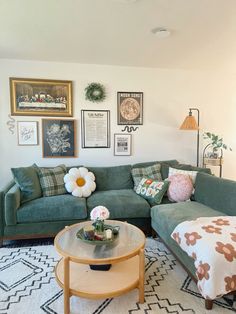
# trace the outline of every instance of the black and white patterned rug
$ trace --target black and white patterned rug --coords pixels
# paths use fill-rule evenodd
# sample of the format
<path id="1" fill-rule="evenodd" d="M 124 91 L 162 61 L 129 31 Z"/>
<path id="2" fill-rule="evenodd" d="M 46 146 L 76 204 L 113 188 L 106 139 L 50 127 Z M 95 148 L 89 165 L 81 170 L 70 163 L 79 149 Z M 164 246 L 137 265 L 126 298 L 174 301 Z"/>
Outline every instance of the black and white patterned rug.
<path id="1" fill-rule="evenodd" d="M 229 314 L 236 311 L 236 300 L 231 297 L 216 301 L 212 311 L 206 311 L 204 307 L 204 301 L 198 291 L 196 286 L 187 275 L 179 264 L 162 243 L 155 239 L 148 238 L 145 249 L 146 261 L 145 288 L 145 304 L 140 304 L 137 302 L 138 298 L 138 291 L 136 290 L 119 297 L 110 299 L 91 300 L 74 297 L 71 298 L 71 313 L 90 314 L 122 314 L 127 313 L 132 314 L 147 313 L 191 313 L 202 314 L 207 313 L 211 314 L 220 313 Z M 52 244 L 46 244 L 42 245 L 14 247 L 9 245 L 0 249 L 0 314 L 38 314 L 42 313 L 53 314 L 58 314 L 63 313 L 63 292 L 57 284 L 54 274 L 54 267 L 60 258 Z"/>

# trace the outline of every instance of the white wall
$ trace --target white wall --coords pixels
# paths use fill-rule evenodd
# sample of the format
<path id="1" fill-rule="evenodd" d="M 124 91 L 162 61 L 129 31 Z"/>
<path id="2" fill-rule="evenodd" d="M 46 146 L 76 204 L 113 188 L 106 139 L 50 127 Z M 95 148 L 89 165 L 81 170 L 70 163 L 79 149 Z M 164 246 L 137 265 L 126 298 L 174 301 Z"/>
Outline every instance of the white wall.
<path id="1" fill-rule="evenodd" d="M 0 60 L 0 179 L 0 187 L 4 186 L 11 177 L 10 168 L 30 165 L 34 162 L 41 166 L 48 166 L 63 163 L 67 165 L 115 165 L 154 160 L 170 159 L 174 158 L 183 162 L 195 164 L 196 160 L 196 133 L 177 130 L 187 114 L 189 107 L 198 107 L 201 112 L 201 131 L 210 131 L 222 135 L 227 143 L 233 148 L 234 152 L 226 152 L 223 173 L 224 177 L 236 179 L 236 77 L 228 74 L 216 73 L 194 72 L 179 70 L 170 70 L 143 68 L 89 65 L 66 63 L 56 63 L 9 60 Z M 33 117 L 15 116 L 15 121 L 39 121 L 39 134 L 40 142 L 39 146 L 26 147 L 17 145 L 16 127 L 14 135 L 10 133 L 6 124 L 10 110 L 9 77 L 20 77 L 73 80 L 74 117 L 77 121 L 77 133 L 78 157 L 62 159 L 42 158 L 41 117 Z M 139 130 L 133 133 L 133 154 L 129 157 L 118 157 L 113 155 L 113 134 L 121 131 L 123 127 L 117 125 L 117 91 L 142 91 L 144 95 L 144 124 L 139 126 Z M 107 109 L 111 111 L 111 148 L 106 149 L 81 149 L 80 117 L 81 109 Z M 103 83 L 106 87 L 108 96 L 103 103 L 92 103 L 85 100 L 84 89 L 92 81 Z"/>

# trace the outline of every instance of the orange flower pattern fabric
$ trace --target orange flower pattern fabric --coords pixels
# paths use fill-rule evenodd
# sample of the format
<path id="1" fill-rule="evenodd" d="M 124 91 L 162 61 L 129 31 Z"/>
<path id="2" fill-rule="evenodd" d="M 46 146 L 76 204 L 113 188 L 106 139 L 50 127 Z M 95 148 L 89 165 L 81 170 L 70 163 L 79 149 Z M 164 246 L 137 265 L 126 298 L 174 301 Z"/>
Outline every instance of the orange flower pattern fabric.
<path id="1" fill-rule="evenodd" d="M 186 239 L 186 244 L 189 245 L 195 245 L 197 240 L 202 238 L 197 232 L 194 232 L 190 233 L 185 233 L 184 235 Z"/>
<path id="2" fill-rule="evenodd" d="M 196 275 L 198 279 L 198 289 L 204 298 L 215 299 L 232 291 L 236 291 L 236 216 L 220 216 L 218 217 L 201 217 L 192 221 L 186 221 L 176 226 L 171 236 L 188 255 L 193 258 L 196 269 Z"/>
<path id="3" fill-rule="evenodd" d="M 231 276 L 233 277 L 225 277 L 224 282 L 225 280 L 226 285 L 225 288 L 227 292 L 233 291 L 236 290 L 236 275 Z"/>
<path id="4" fill-rule="evenodd" d="M 229 222 L 229 220 L 222 218 L 218 218 L 217 220 L 213 220 L 212 223 L 216 224 L 218 226 L 222 226 L 231 224 Z"/>
<path id="5" fill-rule="evenodd" d="M 236 233 L 232 233 L 230 234 L 231 236 L 232 241 L 236 242 Z"/>
<path id="6" fill-rule="evenodd" d="M 173 237 L 178 244 L 182 243 L 181 242 L 181 239 L 179 235 L 179 233 L 175 233 L 174 232 Z"/>
<path id="7" fill-rule="evenodd" d="M 196 274 L 198 279 L 201 280 L 204 278 L 207 280 L 209 279 L 209 272 L 208 272 L 210 269 L 210 265 L 207 263 L 202 264 L 202 263 L 201 261 L 197 269 Z"/>
<path id="8" fill-rule="evenodd" d="M 223 254 L 227 261 L 231 262 L 235 259 L 234 258 L 236 259 L 236 251 L 234 246 L 229 243 L 225 244 L 221 242 L 216 242 L 217 245 L 216 248 L 215 248 L 218 253 Z"/>
<path id="9" fill-rule="evenodd" d="M 206 232 L 211 233 L 216 233 L 221 234 L 221 228 L 217 227 L 215 227 L 212 225 L 206 225 L 208 226 L 203 226 L 202 229 L 204 229 Z"/>

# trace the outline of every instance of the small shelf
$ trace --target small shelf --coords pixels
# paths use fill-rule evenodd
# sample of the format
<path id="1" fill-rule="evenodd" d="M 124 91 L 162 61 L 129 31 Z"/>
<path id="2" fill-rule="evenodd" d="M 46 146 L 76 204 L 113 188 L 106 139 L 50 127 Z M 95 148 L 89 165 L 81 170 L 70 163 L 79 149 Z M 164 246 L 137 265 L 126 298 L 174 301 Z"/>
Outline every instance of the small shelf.
<path id="1" fill-rule="evenodd" d="M 212 158 L 204 157 L 203 160 L 203 164 L 206 165 L 217 166 L 221 166 L 223 163 L 223 158 Z"/>
<path id="2" fill-rule="evenodd" d="M 223 159 L 222 157 L 216 158 L 203 157 L 203 167 L 206 168 L 207 166 L 210 167 L 219 167 L 219 177 L 222 177 L 222 171 Z"/>

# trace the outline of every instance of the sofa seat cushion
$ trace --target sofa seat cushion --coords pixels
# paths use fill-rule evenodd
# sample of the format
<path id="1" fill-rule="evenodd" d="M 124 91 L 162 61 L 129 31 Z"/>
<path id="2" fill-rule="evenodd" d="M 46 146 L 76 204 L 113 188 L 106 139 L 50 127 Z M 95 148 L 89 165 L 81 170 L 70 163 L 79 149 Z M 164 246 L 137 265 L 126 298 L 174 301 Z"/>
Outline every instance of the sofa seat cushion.
<path id="1" fill-rule="evenodd" d="M 27 223 L 45 221 L 75 220 L 87 219 L 86 202 L 85 198 L 77 198 L 73 196 L 69 195 L 58 195 L 56 196 L 46 197 L 42 197 L 26 203 L 21 206 L 17 211 L 17 223 Z"/>
<path id="2" fill-rule="evenodd" d="M 166 244 L 172 251 L 178 259 L 179 259 L 192 275 L 192 276 L 196 278 L 195 274 L 196 270 L 194 264 L 194 260 L 187 255 L 170 236 L 176 226 L 180 223 L 187 220 L 193 220 L 199 217 L 209 217 L 220 216 L 225 215 L 202 204 L 197 202 L 184 202 L 180 203 L 165 204 L 154 206 L 151 210 L 151 220 L 152 228 L 156 231 Z"/>
<path id="3" fill-rule="evenodd" d="M 222 213 L 200 203 L 193 201 L 188 201 L 186 202 L 174 203 L 170 204 L 156 205 L 151 210 L 151 215 L 152 221 L 154 221 L 156 226 L 160 228 L 160 237 L 162 230 L 170 236 L 176 226 L 180 223 L 184 221 L 190 220 L 194 220 L 199 217 L 212 217 L 226 215 Z M 158 230 L 157 231 L 158 234 Z"/>
<path id="4" fill-rule="evenodd" d="M 110 212 L 110 219 L 129 218 L 150 217 L 150 207 L 147 201 L 130 189 L 125 189 L 121 190 L 98 191 L 93 193 L 87 200 L 88 215 L 90 215 L 91 210 L 96 206 L 101 205 L 107 207 Z"/>

